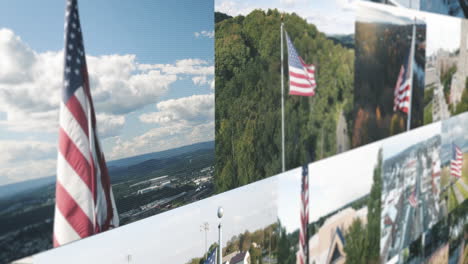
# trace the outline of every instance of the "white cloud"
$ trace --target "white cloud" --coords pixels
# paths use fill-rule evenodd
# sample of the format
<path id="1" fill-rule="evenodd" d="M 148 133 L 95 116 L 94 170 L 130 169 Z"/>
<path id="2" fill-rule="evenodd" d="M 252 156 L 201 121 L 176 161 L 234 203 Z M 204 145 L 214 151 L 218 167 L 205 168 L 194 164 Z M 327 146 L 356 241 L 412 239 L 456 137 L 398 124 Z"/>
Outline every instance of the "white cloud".
<path id="1" fill-rule="evenodd" d="M 200 32 L 195 32 L 194 34 L 196 38 L 205 37 L 210 38 L 214 38 L 214 33 L 215 35 L 214 31 L 206 31 L 204 30 Z"/>
<path id="2" fill-rule="evenodd" d="M 111 160 L 148 153 L 166 150 L 205 141 L 214 140 L 214 121 L 194 126 L 180 123 L 174 123 L 152 129 L 142 135 L 129 140 L 122 140 L 118 138 L 109 156 Z"/>
<path id="3" fill-rule="evenodd" d="M 11 131 L 30 131 L 55 132 L 58 128 L 58 111 L 61 98 L 63 71 L 63 51 L 38 53 L 31 49 L 17 36 L 10 29 L 0 29 L 0 83 L 0 112 L 6 113 L 6 119 L 0 121 L 0 125 Z M 135 55 L 115 55 L 87 56 L 87 61 L 91 87 L 96 113 L 104 114 L 108 117 L 127 114 L 157 101 L 159 97 L 167 92 L 171 84 L 187 75 L 199 76 L 201 82 L 210 82 L 206 77 L 214 75 L 214 66 L 206 61 L 198 59 L 186 59 L 177 61 L 173 64 L 138 64 Z M 113 118 L 108 124 L 121 125 L 126 120 Z M 102 128 L 103 134 L 105 134 L 106 128 Z"/>
<path id="4" fill-rule="evenodd" d="M 120 115 L 96 114 L 98 132 L 100 137 L 103 138 L 111 137 L 119 135 L 121 131 L 125 124 L 125 116 Z"/>
<path id="5" fill-rule="evenodd" d="M 55 144 L 37 141 L 27 140 L 23 141 L 1 140 L 0 144 L 2 151 L 0 154 L 0 185 L 31 179 L 54 175 L 55 174 L 57 149 Z"/>
<path id="6" fill-rule="evenodd" d="M 206 95 L 194 95 L 187 97 L 176 99 L 172 99 L 158 103 L 156 106 L 158 112 L 142 114 L 140 117 L 140 121 L 147 123 L 153 123 L 166 124 L 171 123 L 194 124 L 198 124 L 214 120 L 214 94 L 208 94 Z"/>

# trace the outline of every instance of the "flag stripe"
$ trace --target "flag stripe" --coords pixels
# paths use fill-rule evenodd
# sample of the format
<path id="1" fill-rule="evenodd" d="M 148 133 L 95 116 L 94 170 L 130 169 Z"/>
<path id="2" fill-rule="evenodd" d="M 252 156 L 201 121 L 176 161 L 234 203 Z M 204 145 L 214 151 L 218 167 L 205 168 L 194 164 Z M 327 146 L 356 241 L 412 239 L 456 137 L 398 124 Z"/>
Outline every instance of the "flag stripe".
<path id="1" fill-rule="evenodd" d="M 60 127 L 70 140 L 75 146 L 87 162 L 91 164 L 91 160 L 89 150 L 89 141 L 86 133 L 82 130 L 77 121 L 66 106 L 62 102 L 60 112 Z"/>
<path id="2" fill-rule="evenodd" d="M 77 240 L 81 238 L 80 236 L 73 228 L 65 218 L 57 207 L 55 208 L 54 225 L 54 233 L 53 238 L 55 247 L 62 245 L 68 242 L 69 241 L 73 241 Z"/>
<path id="3" fill-rule="evenodd" d="M 70 225 L 81 238 L 88 236 L 93 234 L 93 224 L 92 222 L 75 201 L 63 187 L 60 182 L 56 182 L 56 199 L 58 199 L 62 202 L 57 203 L 57 207 L 60 212 Z"/>
<path id="4" fill-rule="evenodd" d="M 79 123 L 79 125 L 83 131 L 86 135 L 86 138 L 88 138 L 88 125 L 86 116 L 87 116 L 83 109 L 80 101 L 73 95 L 72 95 L 66 104 L 67 108 L 73 116 L 73 120 L 74 120 Z M 80 89 L 76 91 L 80 91 L 82 89 Z"/>
<path id="5" fill-rule="evenodd" d="M 78 175 L 79 175 L 86 184 L 91 191 L 93 183 L 91 177 L 91 170 L 90 165 L 85 157 L 67 135 L 61 127 L 59 133 L 59 150 L 63 156 L 76 173 Z"/>
<path id="6" fill-rule="evenodd" d="M 88 218 L 92 219 L 94 214 L 94 209 L 93 196 L 91 191 L 81 177 L 73 170 L 68 163 L 64 158 L 61 153 L 58 154 L 57 169 L 57 181 L 61 183 L 62 188 L 66 189 L 69 195 L 74 199 L 76 203 L 88 217 Z M 68 185 L 74 188 L 67 188 Z"/>

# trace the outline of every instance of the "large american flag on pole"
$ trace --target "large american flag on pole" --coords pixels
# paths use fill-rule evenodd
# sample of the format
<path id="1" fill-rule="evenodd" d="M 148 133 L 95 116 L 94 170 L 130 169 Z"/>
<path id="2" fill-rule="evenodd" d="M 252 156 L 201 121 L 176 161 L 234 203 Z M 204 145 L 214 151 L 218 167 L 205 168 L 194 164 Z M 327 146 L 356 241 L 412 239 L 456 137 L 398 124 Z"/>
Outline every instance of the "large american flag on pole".
<path id="1" fill-rule="evenodd" d="M 457 145 L 453 144 L 452 145 L 452 154 L 450 162 L 450 175 L 455 177 L 457 178 L 461 178 L 462 174 L 463 157 L 463 153 L 462 151 Z"/>
<path id="2" fill-rule="evenodd" d="M 302 171 L 301 195 L 301 209 L 300 216 L 301 224 L 300 222 L 299 245 L 299 264 L 306 264 L 308 260 L 308 235 L 309 213 L 309 197 L 308 174 L 308 166 L 307 164 L 303 166 Z"/>
<path id="3" fill-rule="evenodd" d="M 315 66 L 311 64 L 306 64 L 303 60 L 298 54 L 294 46 L 287 33 L 286 34 L 288 53 L 289 79 L 289 85 L 290 89 L 289 94 L 293 95 L 308 96 L 314 96 L 315 94 L 316 83 L 315 78 Z"/>
<path id="4" fill-rule="evenodd" d="M 85 54 L 78 12 L 77 0 L 67 0 L 65 26 L 65 44 L 64 55 L 65 59 L 62 98 L 60 110 L 56 192 L 56 199 L 53 242 L 55 247 L 107 230 L 112 227 L 118 226 L 118 217 L 110 183 L 110 180 L 104 156 L 97 136 L 96 119 L 89 84 Z"/>
<path id="5" fill-rule="evenodd" d="M 398 76 L 396 84 L 394 90 L 394 112 L 399 110 L 407 114 L 410 111 L 411 103 L 412 84 L 413 78 L 412 63 L 414 55 L 413 47 L 414 45 L 414 37 L 413 35 L 410 51 L 404 65 L 401 66 Z"/>

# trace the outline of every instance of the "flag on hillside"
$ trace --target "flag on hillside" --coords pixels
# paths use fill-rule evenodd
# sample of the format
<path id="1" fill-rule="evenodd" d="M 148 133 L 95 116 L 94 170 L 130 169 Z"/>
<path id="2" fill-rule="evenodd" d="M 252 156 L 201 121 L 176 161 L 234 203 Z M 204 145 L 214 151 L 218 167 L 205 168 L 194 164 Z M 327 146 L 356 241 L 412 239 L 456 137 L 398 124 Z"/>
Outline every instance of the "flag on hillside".
<path id="1" fill-rule="evenodd" d="M 453 144 L 452 145 L 452 154 L 450 164 L 450 175 L 456 177 L 456 178 L 460 178 L 462 175 L 463 156 L 463 152 L 462 151 L 457 145 Z"/>
<path id="2" fill-rule="evenodd" d="M 107 230 L 112 227 L 118 226 L 118 216 L 115 205 L 105 160 L 97 135 L 96 119 L 89 84 L 85 54 L 78 12 L 77 0 L 68 0 L 66 9 L 65 26 L 65 47 L 64 54 L 65 58 L 64 77 L 60 110 L 56 192 L 56 198 L 53 242 L 55 247 Z"/>
<path id="3" fill-rule="evenodd" d="M 316 83 L 315 80 L 315 66 L 311 64 L 306 64 L 303 60 L 298 54 L 287 33 L 286 34 L 288 53 L 289 79 L 290 89 L 289 94 L 293 95 L 308 96 L 314 96 L 315 94 Z"/>
<path id="4" fill-rule="evenodd" d="M 417 208 L 418 204 L 418 201 L 416 195 L 416 189 L 415 187 L 412 193 L 408 199 L 409 203 L 412 207 Z"/>
<path id="5" fill-rule="evenodd" d="M 307 164 L 303 166 L 302 171 L 301 197 L 301 211 L 300 216 L 301 224 L 300 222 L 299 245 L 299 264 L 306 264 L 308 260 L 308 244 L 309 240 L 308 235 L 309 213 L 309 197 L 308 174 L 308 166 Z"/>
<path id="6" fill-rule="evenodd" d="M 413 33 L 410 51 L 405 61 L 405 64 L 401 65 L 394 91 L 394 112 L 399 110 L 407 114 L 408 114 L 411 106 L 411 98 L 413 82 L 413 64 L 415 39 L 414 28 Z"/>
<path id="7" fill-rule="evenodd" d="M 205 264 L 216 264 L 217 248 L 214 248 L 210 254 L 208 256 L 204 263 Z"/>

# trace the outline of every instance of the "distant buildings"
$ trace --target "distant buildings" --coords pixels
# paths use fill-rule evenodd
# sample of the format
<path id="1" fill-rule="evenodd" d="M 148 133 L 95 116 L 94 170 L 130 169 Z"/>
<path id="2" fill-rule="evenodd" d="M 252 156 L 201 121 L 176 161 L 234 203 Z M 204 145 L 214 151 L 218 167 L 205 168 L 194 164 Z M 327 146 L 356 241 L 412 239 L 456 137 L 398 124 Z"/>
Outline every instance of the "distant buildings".
<path id="1" fill-rule="evenodd" d="M 345 239 L 344 235 L 355 219 L 360 219 L 363 224 L 367 224 L 367 206 L 357 211 L 350 207 L 338 212 L 334 215 L 328 218 L 315 235 L 312 236 L 309 241 L 309 264 L 320 264 L 324 263 L 329 264 L 340 264 L 346 262 L 346 255 L 344 251 Z M 296 263 L 299 264 L 299 258 L 296 257 Z M 297 251 L 296 256 L 299 254 Z"/>
<path id="2" fill-rule="evenodd" d="M 452 78 L 451 86 L 450 91 L 450 103 L 457 105 L 461 100 L 462 94 L 466 86 L 466 80 L 468 76 L 468 21 L 463 20 L 461 24 L 461 28 L 460 47 L 459 54 L 457 62 L 457 71 Z"/>

